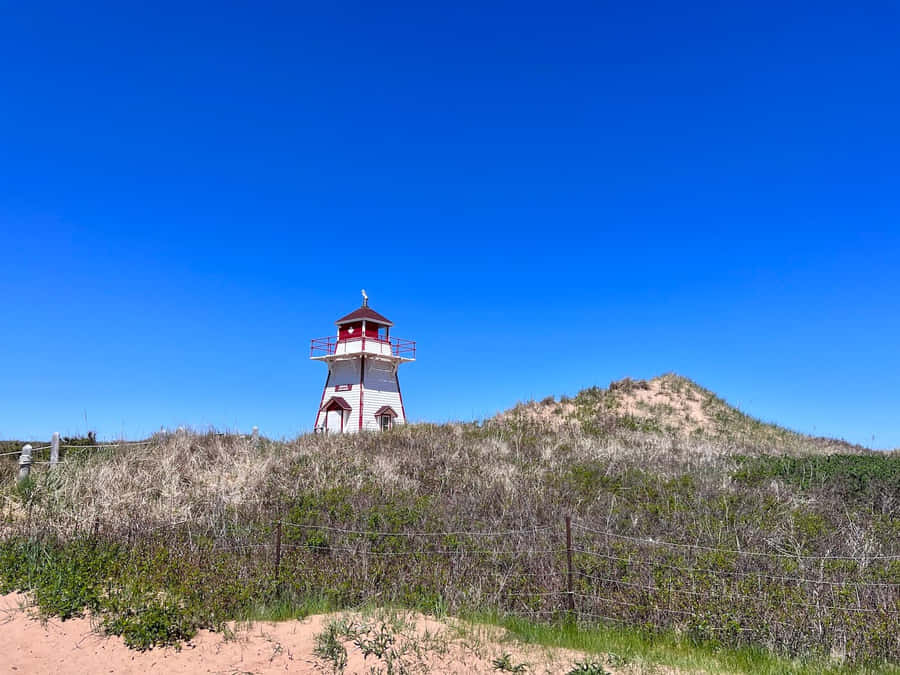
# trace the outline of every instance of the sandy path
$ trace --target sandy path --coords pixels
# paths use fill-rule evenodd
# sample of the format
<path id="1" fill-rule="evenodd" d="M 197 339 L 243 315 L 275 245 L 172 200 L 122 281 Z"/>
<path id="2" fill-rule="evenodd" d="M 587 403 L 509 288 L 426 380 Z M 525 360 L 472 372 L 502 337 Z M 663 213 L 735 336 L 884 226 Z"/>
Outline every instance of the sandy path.
<path id="1" fill-rule="evenodd" d="M 226 639 L 222 634 L 202 631 L 179 651 L 171 648 L 138 652 L 128 649 L 120 638 L 104 636 L 94 631 L 89 618 L 39 621 L 27 607 L 27 597 L 17 594 L 0 596 L 0 673 L 25 673 L 39 675 L 54 673 L 173 673 L 213 673 L 225 675 L 285 673 L 330 673 L 333 669 L 314 655 L 315 638 L 334 616 L 314 616 L 303 620 L 274 623 L 259 622 L 249 627 L 236 627 L 234 637 Z M 413 672 L 458 673 L 495 673 L 490 660 L 505 652 L 511 652 L 515 663 L 528 663 L 530 673 L 566 673 L 581 655 L 563 650 L 549 650 L 528 646 L 498 644 L 490 639 L 489 633 L 460 635 L 434 619 L 418 616 L 412 633 L 420 649 L 418 654 L 409 653 L 407 665 Z M 349 658 L 345 673 L 368 673 L 372 666 L 384 666 L 371 658 L 365 660 L 358 648 L 348 641 L 346 645 Z"/>

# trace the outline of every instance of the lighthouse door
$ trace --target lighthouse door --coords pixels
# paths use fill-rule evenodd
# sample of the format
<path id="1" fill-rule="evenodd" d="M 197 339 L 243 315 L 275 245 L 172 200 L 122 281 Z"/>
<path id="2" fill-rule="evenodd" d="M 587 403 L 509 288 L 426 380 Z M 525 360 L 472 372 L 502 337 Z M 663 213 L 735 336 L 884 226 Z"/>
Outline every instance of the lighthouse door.
<path id="1" fill-rule="evenodd" d="M 343 410 L 336 406 L 327 411 L 326 416 L 326 430 L 330 433 L 339 433 L 343 431 Z"/>

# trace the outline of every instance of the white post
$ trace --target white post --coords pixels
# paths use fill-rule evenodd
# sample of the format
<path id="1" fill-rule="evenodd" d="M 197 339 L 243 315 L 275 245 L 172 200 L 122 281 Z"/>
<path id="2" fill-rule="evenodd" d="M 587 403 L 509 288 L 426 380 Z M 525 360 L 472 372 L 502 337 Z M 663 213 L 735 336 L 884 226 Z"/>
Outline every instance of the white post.
<path id="1" fill-rule="evenodd" d="M 60 436 L 59 432 L 54 432 L 52 436 L 50 452 L 50 469 L 54 468 L 59 462 L 59 454 Z"/>
<path id="2" fill-rule="evenodd" d="M 253 426 L 252 431 L 251 437 L 253 442 L 258 442 L 259 440 L 259 427 L 257 426 Z"/>
<path id="3" fill-rule="evenodd" d="M 32 447 L 30 444 L 26 444 L 22 449 L 19 459 L 19 466 L 18 481 L 20 482 L 28 478 L 29 476 L 32 463 Z"/>

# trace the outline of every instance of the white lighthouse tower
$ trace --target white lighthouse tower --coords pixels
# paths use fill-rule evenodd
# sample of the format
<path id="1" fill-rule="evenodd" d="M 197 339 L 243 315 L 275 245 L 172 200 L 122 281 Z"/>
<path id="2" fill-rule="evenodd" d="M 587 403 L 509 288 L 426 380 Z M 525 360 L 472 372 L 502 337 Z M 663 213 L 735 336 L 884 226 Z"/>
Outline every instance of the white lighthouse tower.
<path id="1" fill-rule="evenodd" d="M 407 423 L 397 372 L 401 363 L 414 361 L 416 349 L 415 341 L 394 338 L 390 336 L 392 322 L 368 306 L 368 297 L 363 289 L 363 302 L 361 307 L 336 321 L 337 336 L 313 339 L 311 343 L 310 359 L 325 362 L 328 367 L 328 374 L 316 418 L 315 430 L 330 433 L 350 433 L 366 430 L 388 430 L 395 425 Z"/>

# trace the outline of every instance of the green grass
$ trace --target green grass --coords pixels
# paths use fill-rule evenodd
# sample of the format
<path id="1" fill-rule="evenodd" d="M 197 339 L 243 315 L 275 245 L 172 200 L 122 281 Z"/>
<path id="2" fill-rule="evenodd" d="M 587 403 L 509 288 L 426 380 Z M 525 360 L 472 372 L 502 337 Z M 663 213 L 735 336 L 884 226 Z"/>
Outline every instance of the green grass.
<path id="1" fill-rule="evenodd" d="M 227 579 L 227 565 L 214 573 L 168 557 L 164 549 L 146 549 L 139 556 L 118 546 L 90 540 L 60 544 L 42 543 L 19 539 L 0 543 L 0 591 L 29 590 L 45 615 L 65 618 L 92 611 L 106 632 L 122 636 L 128 646 L 143 650 L 159 645 L 178 644 L 192 637 L 199 627 L 222 629 L 225 621 L 282 621 L 347 609 L 364 613 L 411 610 L 428 611 L 427 603 L 386 603 L 376 595 L 354 604 L 339 601 L 334 594 L 312 589 L 300 590 L 279 582 L 261 583 L 253 590 L 245 582 L 239 595 L 233 587 L 212 585 L 212 578 Z M 790 660 L 758 646 L 738 648 L 692 641 L 687 635 L 609 624 L 542 623 L 522 617 L 490 612 L 459 612 L 469 624 L 487 624 L 504 628 L 511 639 L 551 647 L 563 647 L 602 657 L 608 664 L 661 664 L 689 671 L 810 674 L 815 673 L 900 673 L 899 667 L 869 664 L 850 667 L 820 659 Z"/>
<path id="2" fill-rule="evenodd" d="M 298 594 L 288 591 L 282 591 L 269 598 L 261 598 L 252 602 L 238 612 L 236 619 L 240 621 L 268 621 L 275 622 L 302 619 L 312 615 L 332 613 L 341 609 L 328 595 L 314 593 L 306 594 Z"/>
<path id="3" fill-rule="evenodd" d="M 0 463 L 0 526 L 7 533 L 0 542 L 0 588 L 28 591 L 47 615 L 103 614 L 109 629 L 131 635 L 136 646 L 176 643 L 200 628 L 220 629 L 226 621 L 295 619 L 313 613 L 378 605 L 414 608 L 425 613 L 458 616 L 474 611 L 513 613 L 534 619 L 565 611 L 564 516 L 573 519 L 575 587 L 581 610 L 683 637 L 670 645 L 701 646 L 716 659 L 750 644 L 785 655 L 822 659 L 838 648 L 856 665 L 883 658 L 900 662 L 896 607 L 884 584 L 900 584 L 900 469 L 896 455 L 858 454 L 837 443 L 843 454 L 819 458 L 778 452 L 775 447 L 732 442 L 753 430 L 743 418 L 723 423 L 729 439 L 693 438 L 632 428 L 605 408 L 641 384 L 633 382 L 580 395 L 598 433 L 586 434 L 573 423 L 559 427 L 524 415 L 477 424 L 418 425 L 351 437 L 307 435 L 290 442 L 252 442 L 241 437 L 184 433 L 157 436 L 144 446 L 74 453 L 57 470 L 36 464 L 30 480 L 17 488 L 14 456 Z M 690 382 L 669 377 L 666 385 L 703 400 Z M 280 566 L 275 570 L 277 522 L 282 525 Z M 663 405 L 648 411 L 667 417 Z M 829 602 L 819 602 L 824 584 Z M 829 556 L 820 566 L 811 558 Z"/>
<path id="4" fill-rule="evenodd" d="M 855 455 L 831 454 L 833 455 L 797 457 L 781 455 L 764 455 L 756 457 L 735 456 L 740 468 L 733 475 L 734 480 L 750 485 L 757 485 L 776 478 L 806 491 L 818 489 L 833 491 L 848 502 L 870 501 L 879 497 L 884 497 L 892 501 L 900 497 L 900 456 L 885 454 Z"/>
<path id="5" fill-rule="evenodd" d="M 633 664 L 670 666 L 692 672 L 701 671 L 712 673 L 749 673 L 765 675 L 872 674 L 900 674 L 900 667 L 888 664 L 849 666 L 820 659 L 789 659 L 759 647 L 733 648 L 717 648 L 694 644 L 688 639 L 669 632 L 652 632 L 631 627 L 609 624 L 540 623 L 522 617 L 484 613 L 477 613 L 465 616 L 465 621 L 471 624 L 486 624 L 503 628 L 507 633 L 507 639 L 548 647 L 571 649 L 602 657 L 613 666 Z"/>

